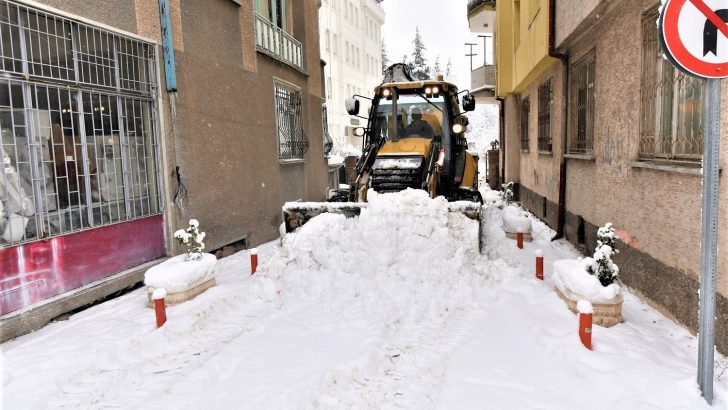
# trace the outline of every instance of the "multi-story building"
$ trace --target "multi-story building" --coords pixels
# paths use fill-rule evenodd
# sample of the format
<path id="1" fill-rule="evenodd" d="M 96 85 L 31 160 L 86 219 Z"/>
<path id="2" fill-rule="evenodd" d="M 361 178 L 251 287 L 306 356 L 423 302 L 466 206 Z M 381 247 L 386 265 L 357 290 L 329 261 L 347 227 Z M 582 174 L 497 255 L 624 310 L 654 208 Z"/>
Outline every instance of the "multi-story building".
<path id="1" fill-rule="evenodd" d="M 476 97 L 476 102 L 487 103 L 494 103 L 495 91 L 495 64 L 493 64 L 494 44 L 493 39 L 495 31 L 495 0 L 469 0 L 467 6 L 469 27 L 471 32 L 477 40 L 473 43 L 469 44 L 471 76 L 470 93 Z"/>
<path id="2" fill-rule="evenodd" d="M 505 179 L 518 182 L 520 202 L 564 236 L 589 251 L 595 248 L 597 227 L 611 221 L 618 231 L 620 253 L 615 256 L 623 283 L 691 329 L 697 332 L 701 229 L 701 167 L 704 121 L 702 112 L 704 81 L 682 74 L 664 57 L 658 39 L 656 23 L 659 0 L 625 0 L 606 2 L 595 0 L 499 0 L 496 4 L 496 35 L 497 95 L 505 100 Z M 720 351 L 728 352 L 728 253 L 720 252 L 718 258 L 716 345 Z M 728 179 L 720 177 L 719 245 L 728 241 Z M 721 167 L 728 165 L 728 87 L 722 87 Z"/>
<path id="3" fill-rule="evenodd" d="M 323 152 L 322 107 L 324 102 L 319 42 L 317 0 L 291 2 L 271 0 L 120 0 L 116 1 L 0 0 L 0 121 L 3 170 L 0 179 L 0 330 L 3 340 L 42 325 L 52 317 L 139 282 L 147 266 L 176 251 L 172 233 L 195 217 L 207 233 L 207 249 L 251 246 L 274 239 L 278 234 L 282 203 L 291 200 L 322 200 L 326 194 L 326 164 Z"/>
<path id="4" fill-rule="evenodd" d="M 353 135 L 353 128 L 364 124 L 365 120 L 349 116 L 345 109 L 345 99 L 357 93 L 368 97 L 375 86 L 380 84 L 382 79 L 381 44 L 381 30 L 385 17 L 380 0 L 323 0 L 319 13 L 321 57 L 326 63 L 324 70 L 329 133 L 338 145 L 352 145 L 357 147 L 361 146 L 361 138 Z M 368 106 L 363 104 L 361 112 L 367 112 Z M 367 99 L 359 99 L 364 103 Z"/>

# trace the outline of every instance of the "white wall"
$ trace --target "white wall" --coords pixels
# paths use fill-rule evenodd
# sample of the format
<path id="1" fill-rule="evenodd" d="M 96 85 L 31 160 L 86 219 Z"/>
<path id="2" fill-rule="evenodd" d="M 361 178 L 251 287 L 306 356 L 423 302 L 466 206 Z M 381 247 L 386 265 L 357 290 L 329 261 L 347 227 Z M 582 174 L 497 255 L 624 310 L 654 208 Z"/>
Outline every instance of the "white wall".
<path id="1" fill-rule="evenodd" d="M 346 126 L 352 126 L 351 117 L 346 112 L 344 105 L 345 99 L 355 93 L 370 97 L 374 87 L 381 83 L 381 28 L 384 22 L 384 12 L 379 4 L 373 0 L 323 0 L 319 13 L 319 26 L 321 41 L 321 58 L 326 61 L 325 74 L 326 96 L 328 111 L 328 131 L 337 146 L 348 144 L 360 147 L 362 142 L 360 137 L 346 137 L 345 132 Z M 367 99 L 360 99 L 362 106 L 360 114 L 366 116 L 369 106 Z M 360 119 L 360 126 L 366 126 L 366 120 Z"/>

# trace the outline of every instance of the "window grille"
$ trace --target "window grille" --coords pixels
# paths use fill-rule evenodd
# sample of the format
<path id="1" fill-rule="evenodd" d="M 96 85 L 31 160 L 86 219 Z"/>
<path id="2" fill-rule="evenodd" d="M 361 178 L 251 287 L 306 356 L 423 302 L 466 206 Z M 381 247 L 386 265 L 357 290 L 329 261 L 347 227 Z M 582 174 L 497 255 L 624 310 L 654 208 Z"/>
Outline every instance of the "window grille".
<path id="1" fill-rule="evenodd" d="M 279 159 L 302 159 L 308 149 L 309 143 L 303 127 L 302 97 L 300 90 L 295 90 L 276 83 L 275 89 L 276 113 L 279 143 Z"/>
<path id="2" fill-rule="evenodd" d="M 595 57 L 596 53 L 592 51 L 572 66 L 570 76 L 570 127 L 569 134 L 570 138 L 569 149 L 569 153 L 580 154 L 589 154 L 593 152 L 594 124 L 595 89 Z"/>
<path id="3" fill-rule="evenodd" d="M 551 118 L 552 96 L 552 85 L 551 78 L 539 86 L 538 93 L 538 150 L 544 152 L 552 152 Z"/>
<path id="4" fill-rule="evenodd" d="M 702 151 L 702 138 L 703 134 L 702 115 L 704 88 L 704 81 L 684 74 L 675 69 L 673 65 L 664 59 L 659 45 L 657 32 L 654 22 L 657 17 L 657 11 L 655 10 L 646 15 L 642 22 L 642 58 L 640 132 L 640 146 L 639 157 L 645 159 L 686 160 L 700 160 Z"/>
<path id="5" fill-rule="evenodd" d="M 157 90 L 154 45 L 7 0 L 0 0 L 0 130 L 0 158 L 3 163 L 0 169 L 0 247 L 15 245 L 113 223 L 127 221 L 159 213 L 161 201 L 154 98 Z"/>
<path id="6" fill-rule="evenodd" d="M 529 98 L 525 98 L 521 100 L 520 115 L 520 130 L 521 150 L 529 150 L 529 123 L 530 105 Z"/>
<path id="7" fill-rule="evenodd" d="M 330 135 L 328 131 L 328 122 L 327 107 L 324 103 L 322 106 L 322 129 L 323 139 L 324 155 L 327 156 L 331 151 L 333 147 L 333 140 Z"/>

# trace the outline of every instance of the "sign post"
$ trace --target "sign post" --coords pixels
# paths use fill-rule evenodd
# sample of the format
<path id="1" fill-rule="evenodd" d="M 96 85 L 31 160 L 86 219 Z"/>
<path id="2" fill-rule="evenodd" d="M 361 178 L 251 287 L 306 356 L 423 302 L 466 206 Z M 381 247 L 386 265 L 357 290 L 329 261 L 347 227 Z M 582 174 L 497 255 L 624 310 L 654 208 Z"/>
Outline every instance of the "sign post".
<path id="1" fill-rule="evenodd" d="M 728 10 L 711 7 L 716 2 L 701 0 L 666 0 L 658 21 L 660 42 L 664 53 L 678 69 L 689 75 L 706 79 L 703 118 L 705 127 L 703 146 L 702 221 L 699 320 L 699 344 L 697 381 L 703 396 L 708 403 L 712 405 L 713 395 L 716 293 L 717 227 L 720 134 L 720 105 L 721 79 L 728 76 Z"/>

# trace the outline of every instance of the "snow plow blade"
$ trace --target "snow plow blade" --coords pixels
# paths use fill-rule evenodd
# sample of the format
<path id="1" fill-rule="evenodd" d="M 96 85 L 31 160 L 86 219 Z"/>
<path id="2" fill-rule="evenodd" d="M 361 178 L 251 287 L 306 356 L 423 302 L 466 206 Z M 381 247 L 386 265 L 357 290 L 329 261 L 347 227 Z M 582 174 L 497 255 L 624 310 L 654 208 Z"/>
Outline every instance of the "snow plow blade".
<path id="1" fill-rule="evenodd" d="M 311 219 L 323 213 L 334 213 L 341 214 L 349 218 L 359 216 L 362 209 L 367 207 L 368 204 L 364 202 L 347 202 L 341 203 L 333 202 L 329 203 L 313 202 L 286 202 L 282 208 L 283 218 L 286 233 L 292 232 L 306 223 Z M 473 220 L 478 222 L 479 226 L 479 248 L 482 253 L 483 249 L 483 216 L 481 211 L 482 207 L 479 203 L 472 202 L 461 201 L 448 203 L 448 210 L 452 213 L 460 213 Z"/>

